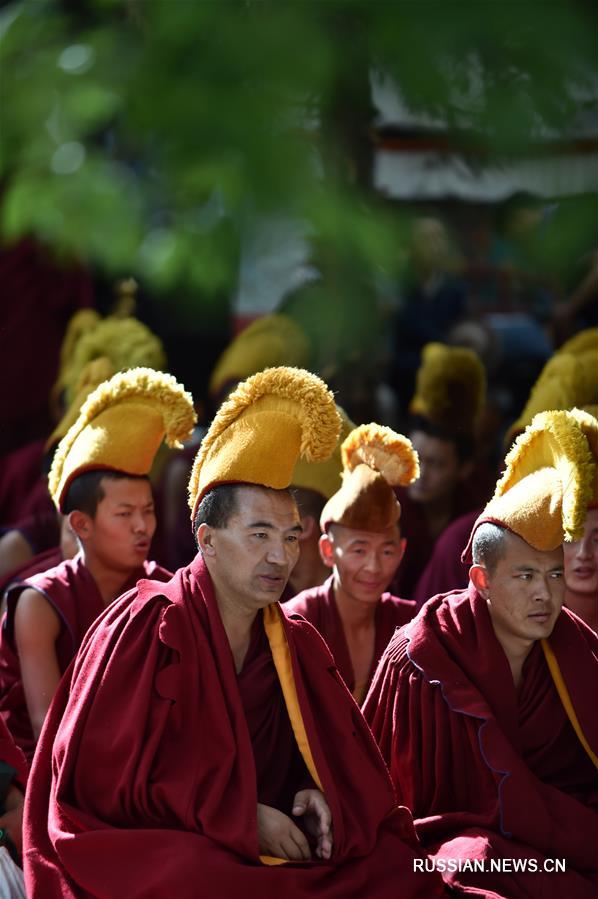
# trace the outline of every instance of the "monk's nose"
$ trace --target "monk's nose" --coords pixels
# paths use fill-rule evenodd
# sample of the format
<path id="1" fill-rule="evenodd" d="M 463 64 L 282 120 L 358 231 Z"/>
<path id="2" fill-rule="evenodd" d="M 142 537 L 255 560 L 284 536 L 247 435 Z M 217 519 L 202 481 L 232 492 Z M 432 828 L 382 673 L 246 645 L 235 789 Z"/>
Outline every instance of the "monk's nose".
<path id="1" fill-rule="evenodd" d="M 590 540 L 583 539 L 578 542 L 575 553 L 575 557 L 579 559 L 587 559 L 591 557 L 591 553 Z"/>
<path id="2" fill-rule="evenodd" d="M 265 559 L 273 564 L 282 565 L 286 564 L 286 554 L 284 545 L 276 543 L 270 545 Z"/>

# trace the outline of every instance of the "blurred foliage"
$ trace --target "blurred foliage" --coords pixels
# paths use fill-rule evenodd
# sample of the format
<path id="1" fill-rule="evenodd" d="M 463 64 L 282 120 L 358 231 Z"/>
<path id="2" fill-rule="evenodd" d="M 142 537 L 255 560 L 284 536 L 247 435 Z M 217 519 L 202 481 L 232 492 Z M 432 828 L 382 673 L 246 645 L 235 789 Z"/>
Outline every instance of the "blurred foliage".
<path id="1" fill-rule="evenodd" d="M 0 10 L 0 41 L 3 199 L 0 211 L 3 240 L 32 232 L 65 252 L 76 252 L 109 274 L 133 273 L 169 294 L 181 287 L 204 301 L 234 292 L 240 223 L 248 214 L 281 213 L 304 220 L 339 297 L 362 292 L 368 272 L 392 269 L 398 255 L 395 213 L 371 194 L 373 112 L 368 78 L 377 70 L 394 78 L 411 110 L 441 117 L 460 140 L 480 144 L 498 159 L 521 153 L 546 127 L 564 135 L 575 111 L 574 91 L 590 91 L 595 55 L 595 7 L 584 0 L 522 0 L 516 4 L 495 2 L 331 0 L 83 0 L 77 3 L 21 0 Z"/>

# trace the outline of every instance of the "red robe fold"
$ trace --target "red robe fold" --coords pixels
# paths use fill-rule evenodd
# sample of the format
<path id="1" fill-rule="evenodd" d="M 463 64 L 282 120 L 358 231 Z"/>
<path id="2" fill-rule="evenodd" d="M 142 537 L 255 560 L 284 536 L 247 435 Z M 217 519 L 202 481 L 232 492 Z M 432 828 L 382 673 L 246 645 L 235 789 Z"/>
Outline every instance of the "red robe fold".
<path id="1" fill-rule="evenodd" d="M 356 687 L 354 673 L 344 630 L 334 595 L 333 576 L 330 576 L 322 585 L 303 591 L 285 605 L 287 610 L 302 615 L 317 629 L 329 647 L 339 671 L 350 691 L 354 694 Z M 378 663 L 396 628 L 402 626 L 412 619 L 416 611 L 415 602 L 400 599 L 388 593 L 383 593 L 376 608 L 375 619 L 375 635 L 374 656 L 367 683 L 366 691 L 370 684 Z"/>
<path id="2" fill-rule="evenodd" d="M 470 587 L 429 600 L 414 620 L 395 635 L 382 659 L 363 710 L 388 763 L 400 800 L 412 808 L 421 842 L 439 859 L 536 859 L 540 872 L 521 874 L 454 872 L 452 882 L 492 888 L 510 898 L 537 897 L 544 899 L 591 899 L 598 891 L 598 783 L 595 768 L 568 719 L 538 643 L 525 662 L 521 686 L 516 691 L 507 659 L 495 636 L 485 601 Z M 579 619 L 564 608 L 548 642 L 555 655 L 583 733 L 594 754 L 598 751 L 598 719 L 596 715 L 598 639 Z M 566 874 L 542 872 L 543 859 L 566 859 Z"/>
<path id="3" fill-rule="evenodd" d="M 6 612 L 2 619 L 0 639 L 0 714 L 17 744 L 30 760 L 33 755 L 36 746 L 29 716 L 21 676 L 20 664 L 14 638 L 14 617 L 19 597 L 24 589 L 35 588 L 47 599 L 59 617 L 61 626 L 55 646 L 60 672 L 64 672 L 75 655 L 88 628 L 104 610 L 105 606 L 96 584 L 81 556 L 77 555 L 74 559 L 63 561 L 55 567 L 18 581 L 9 586 L 6 592 Z M 123 592 L 130 589 L 140 578 L 151 577 L 165 582 L 172 575 L 154 562 L 146 562 L 123 584 Z"/>
<path id="4" fill-rule="evenodd" d="M 75 897 L 210 899 L 305 899 L 316 896 L 326 899 L 382 899 L 441 896 L 443 887 L 438 874 L 413 873 L 413 858 L 421 857 L 408 811 L 397 807 L 388 773 L 362 715 L 338 675 L 329 652 L 313 627 L 276 604 L 273 611 L 284 631 L 302 719 L 315 766 L 333 816 L 334 838 L 333 860 L 269 866 L 259 861 L 257 822 L 258 787 L 254 757 L 257 713 L 243 698 L 230 649 L 204 562 L 199 555 L 189 567 L 178 571 L 167 585 L 147 581 L 109 607 L 85 638 L 69 677 L 64 678 L 46 721 L 31 775 L 25 815 L 25 872 L 30 899 L 71 899 Z M 265 665 L 261 649 L 249 657 Z M 265 698 L 280 709 L 280 701 L 270 694 Z"/>

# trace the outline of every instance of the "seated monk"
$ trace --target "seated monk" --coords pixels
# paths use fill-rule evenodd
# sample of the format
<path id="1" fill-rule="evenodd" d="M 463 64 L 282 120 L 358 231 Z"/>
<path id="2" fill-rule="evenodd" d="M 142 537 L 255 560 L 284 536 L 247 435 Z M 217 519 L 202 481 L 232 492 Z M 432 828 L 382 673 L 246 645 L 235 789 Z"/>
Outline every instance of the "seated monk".
<path id="1" fill-rule="evenodd" d="M 450 883 L 495 890 L 509 899 L 589 899 L 598 893 L 598 724 L 596 702 L 598 640 L 593 632 L 564 605 L 563 540 L 579 537 L 591 492 L 598 485 L 588 437 L 597 445 L 598 423 L 583 413 L 551 412 L 538 415 L 507 456 L 507 467 L 494 496 L 474 526 L 470 543 L 473 560 L 468 589 L 431 598 L 413 621 L 395 634 L 382 659 L 363 710 L 388 764 L 401 801 L 412 807 L 420 838 L 435 860 L 453 864 Z"/>
<path id="2" fill-rule="evenodd" d="M 415 615 L 415 603 L 385 593 L 401 561 L 405 546 L 399 524 L 401 509 L 392 488 L 399 484 L 408 485 L 418 474 L 417 455 L 407 439 L 382 426 L 371 424 L 356 428 L 342 443 L 343 484 L 322 510 L 320 522 L 323 533 L 320 539 L 321 558 L 333 573 L 322 586 L 302 592 L 287 604 L 289 609 L 302 615 L 315 626 L 329 646 L 341 675 L 358 703 L 364 700 L 377 664 L 396 627 L 403 625 Z"/>
<path id="3" fill-rule="evenodd" d="M 300 518 L 288 486 L 299 450 L 313 460 L 327 457 L 336 444 L 339 422 L 332 395 L 318 378 L 298 369 L 274 368 L 243 381 L 218 412 L 195 460 L 188 492 L 199 554 L 166 584 L 148 580 L 111 605 L 86 635 L 69 677 L 64 677 L 48 716 L 29 781 L 25 826 L 26 882 L 30 899 L 68 899 L 91 896 L 229 899 L 233 897 L 380 899 L 442 895 L 444 887 L 438 873 L 413 873 L 413 860 L 423 860 L 408 810 L 397 807 L 388 773 L 365 722 L 335 668 L 326 646 L 312 626 L 277 603 L 299 553 Z"/>
<path id="4" fill-rule="evenodd" d="M 79 543 L 80 554 L 51 568 L 11 584 L 6 591 L 6 609 L 0 640 L 0 713 L 17 743 L 31 759 L 46 713 L 61 677 L 76 652 L 87 629 L 108 604 L 144 576 L 166 581 L 171 574 L 147 559 L 156 524 L 151 487 L 147 476 L 156 452 L 165 434 L 170 442 L 187 436 L 193 426 L 194 414 L 191 398 L 171 376 L 143 368 L 115 375 L 90 394 L 76 422 L 58 446 L 50 473 L 49 487 L 56 506 L 64 514 Z"/>

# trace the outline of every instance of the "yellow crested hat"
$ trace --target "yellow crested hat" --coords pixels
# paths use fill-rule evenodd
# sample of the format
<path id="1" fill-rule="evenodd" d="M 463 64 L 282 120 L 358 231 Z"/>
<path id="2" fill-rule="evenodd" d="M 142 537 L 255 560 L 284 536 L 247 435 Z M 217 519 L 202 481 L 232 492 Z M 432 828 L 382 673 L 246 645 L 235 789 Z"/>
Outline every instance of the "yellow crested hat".
<path id="1" fill-rule="evenodd" d="M 474 350 L 462 347 L 454 347 L 435 342 L 425 345 L 422 354 L 422 361 L 416 376 L 416 389 L 409 408 L 411 414 L 422 417 L 450 433 L 462 433 L 473 435 L 477 421 L 485 404 L 486 379 L 484 366 Z"/>
<path id="2" fill-rule="evenodd" d="M 161 371 L 165 368 L 166 358 L 162 342 L 151 330 L 136 318 L 111 315 L 103 319 L 89 310 L 83 310 L 71 319 L 61 349 L 60 370 L 52 392 L 55 397 L 64 393 L 67 410 L 73 404 L 83 371 L 89 363 L 101 357 L 106 358 L 115 372 L 137 367 L 146 367 Z"/>
<path id="3" fill-rule="evenodd" d="M 278 367 L 259 372 L 237 386 L 220 408 L 203 440 L 195 460 L 189 484 L 189 504 L 193 521 L 200 501 L 208 491 L 219 484 L 234 483 L 258 485 L 276 489 L 284 489 L 291 485 L 294 468 L 300 454 L 309 461 L 324 461 L 334 451 L 340 427 L 340 419 L 332 393 L 320 378 L 302 369 Z"/>
<path id="4" fill-rule="evenodd" d="M 337 406 L 337 410 L 340 416 L 341 424 L 340 432 L 336 446 L 331 456 L 326 461 L 310 462 L 300 457 L 296 463 L 291 482 L 293 487 L 313 490 L 328 500 L 341 486 L 341 476 L 343 468 L 341 456 L 341 444 L 356 426 L 341 407 Z"/>
<path id="5" fill-rule="evenodd" d="M 88 397 L 81 409 L 78 418 L 58 445 L 49 474 L 49 489 L 56 506 L 62 511 L 67 490 L 73 479 L 84 471 L 105 469 L 132 475 L 145 475 L 149 473 L 156 453 L 164 438 L 170 447 L 178 447 L 191 435 L 196 419 L 192 398 L 176 380 L 170 375 L 147 368 L 138 368 L 118 373 L 95 389 Z"/>
<path id="6" fill-rule="evenodd" d="M 325 531 L 330 524 L 338 524 L 351 528 L 374 532 L 382 532 L 391 527 L 399 520 L 401 513 L 400 505 L 392 487 L 410 485 L 419 475 L 419 460 L 416 452 L 408 439 L 386 427 L 373 423 L 355 428 L 342 444 L 341 451 L 343 465 L 342 486 L 331 498 L 323 509 L 320 520 L 321 530 Z"/>
<path id="7" fill-rule="evenodd" d="M 532 389 L 527 402 L 521 414 L 507 432 L 506 441 L 510 444 L 515 436 L 520 433 L 529 425 L 536 414 L 543 411 L 556 410 L 566 410 L 598 402 L 598 346 L 592 349 L 586 345 L 585 349 L 568 352 L 560 351 L 547 362 Z"/>
<path id="8" fill-rule="evenodd" d="M 539 551 L 552 551 L 563 543 L 581 539 L 588 507 L 596 490 L 596 460 L 598 452 L 598 422 L 590 415 L 579 410 L 572 411 L 554 411 L 539 413 L 516 441 L 505 460 L 506 469 L 498 482 L 493 497 L 475 523 L 466 549 L 463 555 L 463 562 L 471 560 L 471 545 L 476 529 L 483 523 L 488 522 L 503 526 Z"/>
<path id="9" fill-rule="evenodd" d="M 220 357 L 210 378 L 209 390 L 212 395 L 216 395 L 226 383 L 245 379 L 267 368 L 277 366 L 304 367 L 308 364 L 310 351 L 308 339 L 302 329 L 288 316 L 281 314 L 270 314 L 257 319 L 236 336 Z"/>

